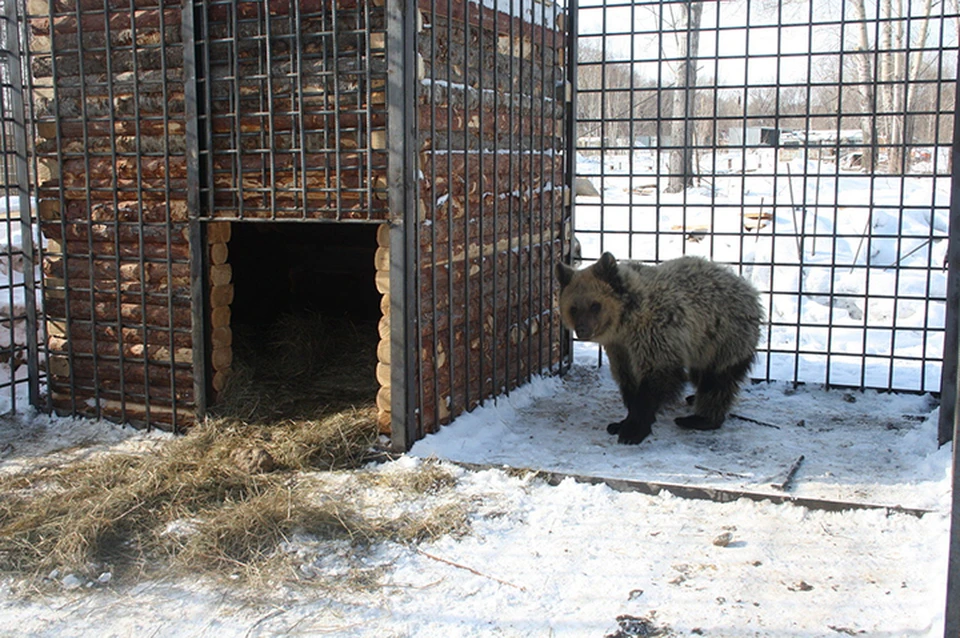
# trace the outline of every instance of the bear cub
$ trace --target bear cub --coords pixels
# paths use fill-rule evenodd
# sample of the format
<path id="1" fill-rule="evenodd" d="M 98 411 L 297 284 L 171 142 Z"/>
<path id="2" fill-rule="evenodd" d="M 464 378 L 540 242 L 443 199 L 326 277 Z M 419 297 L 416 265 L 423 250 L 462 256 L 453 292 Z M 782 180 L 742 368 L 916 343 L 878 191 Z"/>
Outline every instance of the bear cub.
<path id="1" fill-rule="evenodd" d="M 698 257 L 685 256 L 653 266 L 632 262 L 618 262 L 612 254 L 605 252 L 597 262 L 581 271 L 559 262 L 555 271 L 560 284 L 560 309 L 563 324 L 581 339 L 601 344 L 609 357 L 612 375 L 619 387 L 627 412 L 626 418 L 607 427 L 609 434 L 617 434 L 619 444 L 639 444 L 649 435 L 659 408 L 680 398 L 688 378 L 696 387 L 692 415 L 674 419 L 680 427 L 699 430 L 714 430 L 722 425 L 754 360 L 764 314 L 756 288 L 728 268 Z"/>

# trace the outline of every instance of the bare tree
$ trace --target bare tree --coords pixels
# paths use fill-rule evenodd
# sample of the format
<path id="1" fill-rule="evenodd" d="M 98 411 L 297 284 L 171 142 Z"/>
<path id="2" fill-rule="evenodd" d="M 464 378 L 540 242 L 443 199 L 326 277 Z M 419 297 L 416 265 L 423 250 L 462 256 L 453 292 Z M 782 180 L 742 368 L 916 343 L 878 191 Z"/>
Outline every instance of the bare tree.
<path id="1" fill-rule="evenodd" d="M 879 151 L 883 150 L 887 172 L 896 173 L 908 168 L 908 158 L 904 154 L 906 147 L 913 140 L 912 119 L 905 114 L 914 112 L 920 92 L 911 89 L 921 74 L 924 64 L 924 44 L 927 39 L 933 0 L 925 0 L 919 18 L 909 17 L 910 6 L 904 7 L 903 0 L 880 0 L 878 22 L 868 21 L 863 0 L 849 0 L 855 21 L 856 55 L 852 56 L 855 61 L 860 92 L 866 106 L 861 122 L 865 148 L 863 166 L 874 171 L 879 163 Z M 876 24 L 877 42 L 871 45 L 868 28 L 872 24 Z M 919 20 L 919 29 L 909 29 L 911 23 Z"/>
<path id="2" fill-rule="evenodd" d="M 598 139 L 604 147 L 615 146 L 619 143 L 632 145 L 631 137 L 641 133 L 653 134 L 653 132 L 638 130 L 635 120 L 643 122 L 655 120 L 656 98 L 655 81 L 641 77 L 631 62 L 609 63 L 603 60 L 604 51 L 598 43 L 589 40 L 579 43 L 578 60 L 578 121 L 581 125 L 577 137 Z"/>
<path id="3" fill-rule="evenodd" d="M 703 6 L 703 2 L 686 2 L 679 5 L 682 16 L 678 22 L 686 28 L 677 28 L 678 56 L 681 60 L 676 69 L 674 98 L 671 110 L 671 135 L 674 147 L 669 155 L 669 177 L 666 192 L 675 193 L 693 185 L 695 175 L 694 160 L 695 133 L 694 118 L 696 102 L 697 70 L 697 61 L 699 49 L 699 33 Z"/>

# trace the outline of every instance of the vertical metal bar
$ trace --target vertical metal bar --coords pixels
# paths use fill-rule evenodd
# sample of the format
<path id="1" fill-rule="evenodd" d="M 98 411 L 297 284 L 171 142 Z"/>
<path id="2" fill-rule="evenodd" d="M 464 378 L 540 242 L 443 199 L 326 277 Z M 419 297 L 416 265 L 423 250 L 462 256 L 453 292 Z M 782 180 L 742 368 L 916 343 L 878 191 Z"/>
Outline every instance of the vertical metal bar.
<path id="1" fill-rule="evenodd" d="M 333 69 L 332 81 L 334 96 L 333 104 L 334 138 L 337 145 L 342 137 L 342 125 L 340 119 L 341 98 L 339 69 L 341 56 L 339 42 L 338 11 L 334 6 L 330 11 L 332 35 L 331 33 L 332 64 L 328 68 Z M 337 177 L 338 182 L 337 187 L 333 189 L 337 220 L 342 219 L 343 213 L 342 185 L 339 181 L 343 175 L 343 170 L 339 148 L 332 148 L 335 169 L 334 173 Z M 331 185 L 329 178 L 325 185 L 330 189 Z M 327 147 L 330 148 L 330 139 L 327 137 Z"/>
<path id="2" fill-rule="evenodd" d="M 17 118 L 11 111 L 11 105 L 6 98 L 11 94 L 22 90 L 9 81 L 0 83 L 0 129 L 0 169 L 3 177 L 0 186 L 4 205 L 2 227 L 6 237 L 12 238 L 13 233 L 14 219 L 10 213 L 11 191 L 19 191 L 20 185 L 16 173 L 18 161 L 16 154 L 16 143 L 17 131 L 13 125 Z M 9 395 L 11 411 L 16 412 L 17 396 L 17 385 L 15 363 L 19 359 L 20 349 L 16 336 L 16 324 L 21 318 L 17 312 L 12 312 L 15 307 L 15 293 L 19 287 L 11 277 L 1 286 L 7 305 L 11 310 L 8 317 L 2 319 L 5 328 L 4 332 L 8 339 L 8 345 L 2 347 L 10 369 L 10 379 L 0 385 L 8 391 Z M 0 255 L 12 266 L 17 247 L 15 242 L 9 241 Z M 12 55 L 8 44 L 4 41 L 3 56 L 4 67 L 9 68 L 11 60 L 15 64 L 19 64 L 19 60 Z M 3 35 L 7 36 L 8 30 L 4 29 Z M 7 270 L 12 273 L 13 267 Z M 9 71 L 5 77 L 9 79 Z M 12 177 L 14 184 L 10 183 Z"/>
<path id="3" fill-rule="evenodd" d="M 266 83 L 266 91 L 260 93 L 261 97 L 266 93 L 266 108 L 261 110 L 261 117 L 266 117 L 268 124 L 265 128 L 267 139 L 266 149 L 269 163 L 268 171 L 270 206 L 270 220 L 277 220 L 277 162 L 275 149 L 277 148 L 276 139 L 277 115 L 275 111 L 276 101 L 273 91 L 273 35 L 269 2 L 265 1 L 262 6 L 264 31 L 263 36 L 264 56 L 261 61 L 265 66 L 264 77 L 260 81 Z M 264 151 L 261 146 L 260 152 Z"/>
<path id="4" fill-rule="evenodd" d="M 521 138 L 520 150 L 521 154 L 521 183 L 526 180 L 521 192 L 527 193 L 529 205 L 524 207 L 521 219 L 526 221 L 526 232 L 521 232 L 519 236 L 521 243 L 525 234 L 527 239 L 525 273 L 526 271 L 526 287 L 520 289 L 520 298 L 526 296 L 526 313 L 521 315 L 525 326 L 523 341 L 527 344 L 525 365 L 526 373 L 518 383 L 525 383 L 531 380 L 534 365 L 532 328 L 534 317 L 533 309 L 534 229 L 534 189 L 535 177 L 533 173 L 534 163 L 534 106 L 533 102 L 534 90 L 533 47 L 534 25 L 530 23 L 529 50 L 524 54 L 524 28 L 525 20 L 520 20 L 520 68 L 519 77 L 521 107 L 519 111 Z M 524 94 L 524 78 L 525 72 L 529 74 L 529 94 Z M 531 23 L 535 13 L 531 2 Z M 521 246 L 520 255 L 523 264 L 524 252 Z M 529 130 L 524 132 L 524 120 Z M 527 163 L 525 171 L 523 163 L 524 159 Z M 525 64 L 527 57 L 531 61 Z"/>
<path id="5" fill-rule="evenodd" d="M 937 183 L 938 177 L 942 172 L 940 159 L 941 155 L 940 150 L 943 144 L 941 140 L 941 118 L 945 119 L 946 110 L 944 103 L 945 85 L 950 86 L 944 81 L 944 64 L 938 64 L 936 79 L 936 102 L 934 110 L 934 119 L 933 153 L 931 171 L 933 183 Z M 933 254 L 932 248 L 934 235 L 934 227 L 931 223 L 929 230 L 929 236 L 931 249 L 927 262 L 927 271 L 924 306 L 923 349 L 926 354 L 931 329 L 930 310 L 933 303 L 931 297 Z M 939 45 L 942 54 L 948 49 L 945 45 L 946 31 L 943 27 L 946 21 L 945 10 L 941 8 L 941 19 Z M 957 136 L 957 115 L 955 106 L 958 91 L 956 78 L 953 83 L 954 93 L 954 107 L 952 114 L 953 134 Z M 958 218 L 951 200 L 948 210 L 951 219 L 949 228 L 955 228 L 954 221 Z M 936 204 L 936 189 L 931 189 L 930 200 L 931 208 L 935 216 L 938 208 Z M 943 377 L 943 372 L 947 367 L 948 358 L 945 351 L 941 356 L 941 385 Z M 952 179 L 956 179 L 954 175 L 957 164 L 952 157 L 949 165 Z M 953 369 L 956 370 L 957 354 L 957 347 L 952 349 Z M 950 287 L 948 270 L 948 278 L 945 296 L 949 296 L 949 291 L 956 288 Z M 955 197 L 957 185 L 950 191 Z M 954 140 L 952 150 L 957 150 L 957 144 Z M 952 410 L 956 413 L 956 399 Z M 945 256 L 943 265 L 947 265 L 947 256 Z M 922 387 L 926 389 L 929 385 L 925 382 Z M 941 395 L 941 406 L 943 405 L 943 395 Z M 948 347 L 945 339 L 944 348 Z M 940 419 L 943 411 L 942 406 Z"/>
<path id="6" fill-rule="evenodd" d="M 941 401 L 938 429 L 938 439 L 940 446 L 953 439 L 955 451 L 957 447 L 957 433 L 960 426 L 960 378 L 960 314 L 960 109 L 955 109 L 953 121 L 953 141 L 951 151 L 951 182 L 950 213 L 947 258 L 948 272 L 945 311 L 944 347 L 940 389 Z M 960 495 L 958 471 L 954 465 L 954 530 L 951 541 L 955 540 L 955 535 L 960 533 L 960 521 L 956 518 L 960 509 L 957 505 Z M 951 568 L 957 562 L 956 568 L 960 570 L 960 557 L 951 552 Z M 960 101 L 960 81 L 956 81 L 956 99 Z M 960 580 L 955 581 L 953 590 L 960 594 Z M 960 579 L 960 571 L 951 572 L 951 576 Z M 960 602 L 958 602 L 956 612 L 960 624 Z M 958 630 L 946 635 L 958 635 Z M 960 545 L 956 550 L 960 554 Z"/>
<path id="7" fill-rule="evenodd" d="M 311 217 L 311 208 L 309 202 L 309 191 L 307 177 L 307 142 L 304 97 L 304 63 L 303 22 L 300 2 L 291 2 L 293 20 L 292 29 L 294 36 L 293 49 L 291 53 L 291 72 L 296 74 L 295 81 L 296 101 L 291 103 L 291 121 L 298 134 L 300 173 L 300 193 L 303 217 Z M 290 189 L 296 188 L 295 181 Z M 293 134 L 291 134 L 291 146 L 293 143 Z"/>
<path id="8" fill-rule="evenodd" d="M 446 256 L 447 284 L 446 289 L 447 299 L 445 304 L 447 316 L 448 388 L 447 402 L 451 413 L 455 410 L 454 395 L 456 385 L 455 336 L 453 307 L 454 293 L 454 224 L 453 189 L 454 175 L 452 159 L 453 155 L 453 137 L 450 133 L 449 122 L 453 122 L 453 106 L 448 93 L 447 106 L 446 171 L 449 196 L 446 203 L 447 226 L 447 252 Z M 452 54 L 453 46 L 453 0 L 446 0 L 447 41 L 448 45 L 447 50 L 445 74 L 448 92 L 452 93 L 454 89 L 452 85 L 453 69 Z"/>
<path id="9" fill-rule="evenodd" d="M 29 269 L 30 287 L 39 282 L 39 290 L 26 289 L 30 297 L 29 304 L 33 306 L 37 323 L 32 330 L 38 334 L 28 338 L 28 356 L 30 339 L 36 339 L 37 349 L 29 358 L 28 365 L 29 389 L 31 404 L 48 412 L 52 411 L 52 397 L 49 388 L 49 373 L 45 370 L 40 370 L 39 363 L 41 355 L 44 361 L 50 361 L 46 314 L 36 303 L 36 295 L 38 291 L 41 299 L 46 299 L 45 281 L 43 276 L 37 274 L 44 258 L 43 242 L 39 240 L 41 236 L 41 229 L 38 211 L 34 209 L 31 213 L 31 224 L 36 224 L 35 231 L 31 226 L 30 241 L 31 249 L 25 263 L 25 273 Z M 18 44 L 29 42 L 29 15 L 25 0 L 17 2 L 21 18 L 19 22 L 20 38 Z M 24 113 L 26 135 L 28 122 L 32 133 L 37 122 L 35 102 L 29 97 L 24 101 L 29 111 Z M 39 160 L 35 144 L 28 148 L 29 158 L 28 175 L 38 175 Z M 23 85 L 27 96 L 34 96 L 34 79 L 32 73 L 26 73 Z M 32 55 L 29 47 L 20 47 L 21 56 L 25 56 L 24 64 L 21 68 L 32 69 Z M 48 390 L 40 397 L 38 387 L 41 377 L 47 378 Z M 30 185 L 27 194 L 37 194 L 39 186 L 35 183 Z"/>
<path id="10" fill-rule="evenodd" d="M 553 242 L 552 232 L 548 234 L 545 210 L 547 193 L 546 184 L 548 175 L 545 170 L 545 122 L 547 94 L 546 87 L 546 11 L 544 3 L 538 3 L 540 15 L 540 56 L 539 60 L 540 72 L 540 119 L 538 128 L 539 134 L 539 171 L 540 181 L 537 231 L 540 237 L 538 254 L 537 283 L 538 296 L 537 301 L 537 314 L 535 318 L 537 330 L 538 367 L 536 371 L 537 376 L 544 373 L 544 329 L 546 301 L 545 296 L 550 284 L 544 278 L 545 243 L 549 239 L 552 248 Z M 532 65 L 532 77 L 536 68 Z M 531 54 L 531 65 L 535 59 Z M 555 180 L 551 179 L 551 190 Z M 534 29 L 537 21 L 533 19 Z M 548 177 L 553 177 L 552 170 Z"/>
<path id="11" fill-rule="evenodd" d="M 416 11 L 409 10 L 404 0 L 386 0 L 387 47 L 387 97 L 389 146 L 388 157 L 388 194 L 390 210 L 395 213 L 390 225 L 390 288 L 392 292 L 390 297 L 391 335 L 391 428 L 393 448 L 398 451 L 406 451 L 418 437 L 415 393 L 422 380 L 414 375 L 418 307 L 410 307 L 412 301 L 419 297 L 418 267 L 416 259 L 418 215 L 416 206 L 417 164 L 413 159 L 416 146 Z"/>
<path id="12" fill-rule="evenodd" d="M 197 140 L 196 145 L 197 150 L 198 182 L 199 197 L 195 208 L 188 208 L 201 218 L 214 214 L 215 208 L 214 186 L 215 180 L 214 153 L 214 118 L 212 104 L 213 87 L 212 89 L 213 76 L 211 70 L 211 53 L 212 44 L 209 26 L 209 16 L 210 4 L 209 0 L 202 0 L 194 13 L 194 40 L 196 44 L 197 17 L 199 17 L 201 47 L 192 46 L 190 53 L 199 53 L 200 57 L 199 63 L 195 63 L 196 109 Z"/>
<path id="13" fill-rule="evenodd" d="M 952 502 L 947 577 L 944 636 L 960 636 L 960 445 L 960 376 L 958 372 L 958 360 L 960 356 L 960 254 L 960 110 L 955 108 L 953 120 L 953 144 L 951 150 L 951 185 L 950 216 L 947 261 L 948 267 L 946 317 L 941 385 L 941 402 L 938 429 L 938 439 L 941 446 L 949 440 L 953 440 L 952 463 Z M 960 79 L 955 87 L 955 100 L 960 100 Z"/>
<path id="14" fill-rule="evenodd" d="M 140 328 L 145 340 L 149 330 L 146 279 L 144 207 L 144 191 L 142 166 L 137 161 L 136 177 L 137 228 L 138 246 L 138 266 L 141 279 L 140 292 L 140 305 L 141 315 Z M 141 77 L 138 58 L 136 13 L 135 0 L 130 0 L 129 7 L 131 36 L 132 80 L 133 85 L 134 113 L 139 114 L 141 100 L 140 87 Z M 144 378 L 144 393 L 146 398 L 151 395 L 150 366 L 149 356 L 144 356 L 143 364 Z M 140 117 L 135 117 L 136 157 L 142 157 L 143 153 L 141 127 L 142 123 Z M 145 419 L 148 429 L 152 424 L 152 408 L 148 399 L 145 403 Z M 121 377 L 125 376 L 125 370 L 121 367 Z M 125 396 L 122 400 L 124 410 L 126 401 Z"/>
<path id="15" fill-rule="evenodd" d="M 566 80 L 568 84 L 564 91 L 565 109 L 564 129 L 566 141 L 566 154 L 565 161 L 567 177 L 565 187 L 569 189 L 570 195 L 566 219 L 569 224 L 569 236 L 565 238 L 564 254 L 572 256 L 574 241 L 574 231 L 576 227 L 576 195 L 573 187 L 577 169 L 576 161 L 578 140 L 577 127 L 578 62 L 577 52 L 579 40 L 578 0 L 568 0 L 565 25 L 567 29 L 566 52 Z M 564 359 L 562 371 L 566 371 L 573 364 L 573 334 L 561 325 L 560 332 L 563 346 L 560 353 Z"/>
<path id="16" fill-rule="evenodd" d="M 102 414 L 102 405 L 100 375 L 100 359 L 96 332 L 97 318 L 96 313 L 94 253 L 92 231 L 93 222 L 92 209 L 91 162 L 91 148 L 88 128 L 90 121 L 88 109 L 83 33 L 82 6 L 78 1 L 75 8 L 75 16 L 77 23 L 76 43 L 77 49 L 78 71 L 80 79 L 81 117 L 83 149 L 82 151 L 85 175 L 84 200 L 86 220 L 87 253 L 86 257 L 88 272 L 87 280 L 90 311 L 91 345 L 91 365 L 93 373 L 93 398 L 95 405 L 95 415 L 99 418 Z M 69 281 L 69 273 L 65 270 L 65 282 Z M 131 1 L 131 23 L 134 15 Z M 70 284 L 66 283 L 68 296 Z M 76 387 L 70 390 L 76 395 Z M 120 369 L 120 376 L 124 371 Z"/>
<path id="17" fill-rule="evenodd" d="M 498 37 L 499 33 L 497 9 L 493 9 L 493 41 L 494 45 L 492 79 L 493 89 L 492 118 L 495 128 L 492 145 L 493 163 L 492 191 L 494 195 L 491 208 L 492 243 L 491 262 L 492 319 L 491 324 L 492 345 L 491 350 L 491 388 L 494 398 L 502 394 L 504 384 L 499 377 L 500 349 L 501 339 L 500 335 L 501 323 L 499 319 L 500 304 L 499 293 L 500 288 L 499 259 L 499 226 L 501 191 L 499 178 L 501 162 L 499 127 L 502 91 L 500 85 Z"/>
<path id="18" fill-rule="evenodd" d="M 123 318 L 122 320 L 121 251 L 121 218 L 119 208 L 119 191 L 114 180 L 111 196 L 113 211 L 112 229 L 114 234 L 113 241 L 114 258 L 113 262 L 117 274 L 114 291 L 117 300 L 116 311 L 118 349 L 118 365 L 121 372 L 119 382 L 120 404 L 120 420 L 125 423 L 128 419 L 125 400 L 127 395 L 126 380 L 123 371 L 125 367 Z M 115 104 L 112 61 L 113 55 L 110 32 L 110 13 L 108 1 L 103 2 L 103 18 L 107 93 L 111 105 Z M 108 119 L 110 127 L 109 138 L 111 160 L 116 165 L 118 154 L 116 139 L 116 118 L 114 110 L 110 109 Z M 98 323 L 95 317 L 90 331 L 94 335 L 98 328 Z M 131 48 L 135 46 L 135 37 L 131 43 Z M 146 335 L 144 334 L 144 344 L 146 347 Z M 135 113 L 138 105 L 134 105 Z M 145 396 L 144 402 L 149 401 Z"/>
<path id="19" fill-rule="evenodd" d="M 506 281 L 506 297 L 507 309 L 506 316 L 508 333 L 505 342 L 505 363 L 507 371 L 505 381 L 507 394 L 519 381 L 519 342 L 514 353 L 516 373 L 511 373 L 512 336 L 516 334 L 519 338 L 519 323 L 516 318 L 519 314 L 519 301 L 514 308 L 513 291 L 513 255 L 518 255 L 516 270 L 519 278 L 519 244 L 515 251 L 512 244 L 519 241 L 519 234 L 514 227 L 515 202 L 519 199 L 516 195 L 518 186 L 515 175 L 519 170 L 518 166 L 515 171 L 515 152 L 514 144 L 515 112 L 518 99 L 518 83 L 515 68 L 515 20 L 511 17 L 516 15 L 515 0 L 510 0 L 509 45 L 510 55 L 508 64 L 510 83 L 508 115 L 508 166 L 509 184 L 508 191 L 507 232 L 510 250 L 507 256 Z"/>
<path id="20" fill-rule="evenodd" d="M 332 198 L 330 156 L 330 145 L 338 140 L 337 133 L 338 105 L 330 96 L 336 82 L 336 62 L 335 58 L 331 61 L 328 47 L 332 53 L 332 46 L 331 39 L 335 39 L 336 35 L 330 24 L 334 11 L 324 11 L 321 20 L 324 28 L 321 33 L 321 55 L 320 74 L 323 78 L 322 86 L 323 140 L 322 158 L 323 186 L 321 190 L 324 194 L 323 200 L 326 207 L 330 208 Z"/>
<path id="21" fill-rule="evenodd" d="M 463 199 L 464 214 L 463 219 L 464 234 L 463 241 L 463 265 L 464 269 L 462 281 L 464 300 L 463 331 L 463 382 L 464 386 L 463 411 L 471 409 L 470 383 L 471 337 L 471 312 L 470 279 L 471 275 L 470 260 L 470 221 L 471 217 L 470 204 L 470 185 L 472 172 L 470 168 L 471 147 L 469 134 L 470 126 L 464 126 L 462 155 L 464 164 L 463 179 L 464 194 Z M 463 86 L 464 118 L 468 117 L 469 106 L 470 72 L 469 59 L 470 41 L 469 2 L 463 2 L 463 24 L 464 40 L 462 74 Z M 482 175 L 482 149 L 478 157 L 476 175 Z M 482 41 L 477 48 L 482 59 Z M 451 286 L 453 281 L 453 266 L 451 262 Z M 455 357 L 451 358 L 451 369 L 455 367 L 453 363 Z M 453 305 L 453 294 L 449 302 Z M 451 322 L 451 335 L 454 327 Z M 451 306 L 451 318 L 453 314 Z"/>
<path id="22" fill-rule="evenodd" d="M 358 117 L 358 122 L 362 122 L 363 126 L 358 133 L 358 140 L 366 140 L 365 144 L 358 149 L 358 168 L 361 172 L 359 183 L 365 187 L 364 200 L 368 220 L 373 214 L 375 196 L 374 190 L 376 185 L 373 177 L 375 173 L 373 147 L 373 124 L 372 120 L 373 100 L 373 85 L 372 66 L 369 62 L 364 65 L 363 60 L 368 61 L 372 60 L 370 36 L 372 26 L 370 12 L 371 2 L 362 3 L 363 18 L 360 22 L 360 27 L 365 33 L 362 39 L 363 51 L 357 53 L 363 58 L 357 61 L 363 70 L 363 83 L 365 87 L 365 94 L 358 97 L 364 101 L 363 106 L 362 117 Z"/>
<path id="23" fill-rule="evenodd" d="M 24 85 L 21 69 L 23 51 L 20 46 L 18 2 L 7 0 L 4 4 L 4 11 L 7 45 L 9 49 L 7 69 L 11 86 L 10 103 L 3 105 L 10 109 L 13 122 L 14 166 L 20 211 L 21 241 L 24 281 L 24 298 L 27 326 L 26 335 L 28 378 L 28 397 L 31 405 L 39 404 L 39 383 L 37 315 L 35 282 L 34 277 L 36 256 L 33 241 L 32 208 L 29 195 L 29 174 L 25 116 L 26 112 L 26 102 L 23 95 Z M 16 411 L 16 379 L 11 369 L 11 406 Z M 15 343 L 11 334 L 11 347 Z M 5 177 L 9 174 L 4 170 Z"/>
<path id="24" fill-rule="evenodd" d="M 565 115 L 563 110 L 566 104 L 566 85 L 558 79 L 558 68 L 562 63 L 557 54 L 559 46 L 564 42 L 562 35 L 558 37 L 562 21 L 561 6 L 559 2 L 552 5 L 550 93 L 551 99 L 551 135 L 550 139 L 551 157 L 551 182 L 553 186 L 550 209 L 550 250 L 547 264 L 546 281 L 547 291 L 546 296 L 549 315 L 548 344 L 550 355 L 550 372 L 560 374 L 563 370 L 563 350 L 560 342 L 561 334 L 557 320 L 556 306 L 554 302 L 557 296 L 557 282 L 554 273 L 555 265 L 563 253 L 564 223 L 564 194 L 568 192 L 572 195 L 572 189 L 568 191 L 569 173 L 565 171 L 566 158 L 572 153 L 569 139 L 565 135 Z M 558 146 L 558 138 L 568 143 L 565 148 Z M 554 360 L 554 344 L 557 344 L 556 360 Z"/>
<path id="25" fill-rule="evenodd" d="M 206 15 L 206 0 L 184 0 L 181 29 L 183 48 L 184 74 L 185 146 L 187 173 L 187 211 L 189 222 L 192 357 L 195 416 L 199 422 L 207 412 L 206 319 L 206 246 L 200 221 L 201 211 L 200 178 L 197 66 L 196 56 L 197 50 L 195 18 L 198 6 Z M 203 38 L 204 51 L 209 47 L 209 39 Z M 177 398 L 174 392 L 173 402 Z"/>
<path id="26" fill-rule="evenodd" d="M 64 158 L 64 147 L 61 128 L 59 124 L 61 99 L 60 98 L 59 66 L 56 51 L 57 41 L 54 28 L 54 0 L 48 0 L 48 36 L 51 43 L 51 81 L 54 97 L 53 113 L 57 123 L 55 137 L 57 166 L 63 166 Z M 61 265 L 63 276 L 62 286 L 64 295 L 64 324 L 71 329 L 75 318 L 72 307 L 72 298 L 68 273 L 70 260 L 65 240 L 61 249 Z M 75 355 L 72 339 L 67 339 L 68 394 L 71 414 L 78 414 L 78 404 L 76 392 Z M 67 199 L 63 183 L 61 180 L 57 187 L 59 214 L 60 235 L 65 239 L 67 235 Z"/>
<path id="27" fill-rule="evenodd" d="M 174 288 L 172 240 L 173 229 L 170 208 L 168 203 L 165 207 L 165 246 L 167 285 L 167 342 L 168 346 L 171 420 L 171 429 L 177 434 L 180 430 L 176 373 L 176 352 L 175 337 L 177 330 L 174 318 Z M 165 7 L 161 4 L 159 15 L 159 27 L 161 35 L 159 46 L 160 50 L 160 67 L 164 80 L 161 84 L 163 135 L 164 193 L 171 193 L 171 156 L 169 139 L 170 131 L 169 97 L 167 77 L 168 72 Z M 145 356 L 149 349 L 149 332 L 144 336 Z M 140 273 L 145 286 L 148 280 L 146 273 Z M 144 400 L 149 403 L 151 399 L 148 394 Z"/>
<path id="28" fill-rule="evenodd" d="M 664 125 L 663 111 L 664 103 L 662 97 L 657 95 L 656 124 L 655 130 L 657 135 L 654 160 L 655 186 L 655 209 L 654 252 L 653 259 L 655 263 L 659 263 L 661 259 L 660 250 L 661 204 L 662 156 Z M 664 8 L 662 4 L 657 7 L 658 30 L 657 31 L 658 51 L 664 51 Z M 657 70 L 657 86 L 660 87 L 664 85 L 663 71 L 664 65 L 660 55 L 658 59 Z"/>
<path id="29" fill-rule="evenodd" d="M 232 188 L 236 190 L 237 219 L 242 220 L 246 217 L 246 211 L 243 158 L 243 140 L 241 110 L 242 94 L 240 86 L 240 81 L 243 72 L 240 65 L 241 57 L 239 49 L 239 41 L 240 27 L 238 2 L 223 3 L 231 22 L 229 33 L 232 55 L 230 61 L 232 73 L 229 81 L 232 93 L 233 122 L 234 126 L 232 143 L 229 147 L 232 151 Z M 211 181 L 210 187 L 213 192 L 215 182 Z M 207 81 L 212 81 L 214 76 L 210 75 Z"/>
<path id="30" fill-rule="evenodd" d="M 440 379 L 438 363 L 439 359 L 440 337 L 438 327 L 438 270 L 437 261 L 438 247 L 437 240 L 438 202 L 436 192 L 438 169 L 438 159 L 436 151 L 430 154 L 431 188 L 432 197 L 429 203 L 431 248 L 430 252 L 431 294 L 432 387 L 432 404 L 433 424 L 439 423 Z M 431 52 L 429 85 L 430 89 L 429 108 L 430 140 L 435 140 L 437 135 L 437 111 L 436 107 L 437 95 L 437 33 L 438 29 L 437 18 L 437 0 L 431 0 L 430 19 L 430 28 Z M 423 377 L 422 357 L 418 357 L 421 365 L 421 385 Z M 426 264 L 421 264 L 418 272 L 422 275 Z M 425 393 L 421 389 L 421 406 L 425 406 L 423 399 Z M 422 288 L 422 281 L 418 286 L 418 296 Z M 449 178 L 447 198 L 450 198 Z M 422 311 L 422 306 L 418 304 L 418 311 Z M 422 337 L 422 331 L 418 338 Z"/>
<path id="31" fill-rule="evenodd" d="M 477 65 L 478 115 L 478 155 L 480 196 L 477 209 L 479 253 L 478 258 L 478 310 L 477 319 L 478 349 L 478 382 L 475 402 L 479 404 L 486 397 L 485 366 L 486 361 L 485 344 L 485 280 L 487 275 L 484 266 L 486 259 L 486 254 L 484 195 L 485 185 L 489 183 L 489 177 L 486 172 L 486 149 L 484 119 L 484 98 L 486 89 L 484 79 L 485 58 L 484 35 L 484 6 L 481 1 L 478 5 L 478 60 Z M 496 67 L 496 9 L 493 8 L 494 37 L 492 41 L 493 58 L 492 63 Z M 496 164 L 492 163 L 494 174 L 496 171 Z"/>

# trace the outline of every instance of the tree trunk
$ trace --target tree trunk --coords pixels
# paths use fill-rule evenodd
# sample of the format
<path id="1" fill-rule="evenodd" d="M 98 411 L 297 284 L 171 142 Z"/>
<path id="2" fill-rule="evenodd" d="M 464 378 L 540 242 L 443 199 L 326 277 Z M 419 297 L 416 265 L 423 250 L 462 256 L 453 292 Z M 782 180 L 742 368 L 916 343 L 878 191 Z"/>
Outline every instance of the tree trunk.
<path id="1" fill-rule="evenodd" d="M 699 32 L 703 6 L 703 2 L 689 2 L 684 8 L 686 15 L 686 33 L 680 36 L 680 53 L 684 61 L 678 66 L 676 86 L 681 90 L 676 91 L 672 112 L 674 117 L 671 128 L 673 141 L 678 146 L 671 151 L 669 163 L 669 178 L 666 192 L 675 193 L 693 185 L 695 172 L 693 150 L 695 138 L 695 129 L 693 117 L 695 110 L 697 75 L 696 61 L 698 57 L 699 41 Z"/>
<path id="2" fill-rule="evenodd" d="M 904 123 L 903 139 L 905 143 L 913 143 L 916 128 L 914 116 L 908 115 L 916 110 L 919 92 L 913 85 L 919 77 L 923 64 L 924 54 L 923 43 L 925 43 L 928 36 L 930 19 L 932 10 L 932 0 L 926 0 L 924 5 L 923 20 L 919 36 L 917 40 L 918 46 L 917 50 L 911 52 L 913 59 L 906 58 L 905 65 L 908 73 L 905 88 L 906 94 L 905 101 L 908 114 Z M 911 160 L 908 154 L 906 161 L 906 172 L 909 172 Z"/>
<path id="3" fill-rule="evenodd" d="M 850 4 L 854 13 L 856 24 L 858 41 L 857 46 L 858 55 L 854 56 L 857 67 L 860 92 L 865 103 L 864 114 L 861 118 L 861 130 L 863 137 L 862 160 L 862 167 L 869 172 L 874 172 L 875 166 L 875 141 L 873 132 L 876 124 L 876 97 L 873 90 L 874 82 L 871 63 L 869 39 L 867 29 L 866 16 L 863 0 L 851 0 Z"/>

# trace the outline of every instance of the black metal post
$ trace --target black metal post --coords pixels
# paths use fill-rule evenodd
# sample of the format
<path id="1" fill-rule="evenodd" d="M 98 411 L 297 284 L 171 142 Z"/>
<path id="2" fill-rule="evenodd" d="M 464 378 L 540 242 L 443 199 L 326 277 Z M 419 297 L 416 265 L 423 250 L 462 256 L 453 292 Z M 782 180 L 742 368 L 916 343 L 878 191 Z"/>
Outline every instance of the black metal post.
<path id="1" fill-rule="evenodd" d="M 960 636 L 960 456 L 957 445 L 960 423 L 957 418 L 960 413 L 960 394 L 958 386 L 958 336 L 960 325 L 960 252 L 960 111 L 955 111 L 951 155 L 951 191 L 948 261 L 948 279 L 943 363 L 941 381 L 941 400 L 938 438 L 941 445 L 949 440 L 953 440 L 952 489 L 952 501 L 944 637 Z M 960 99 L 960 82 L 956 95 Z"/>

